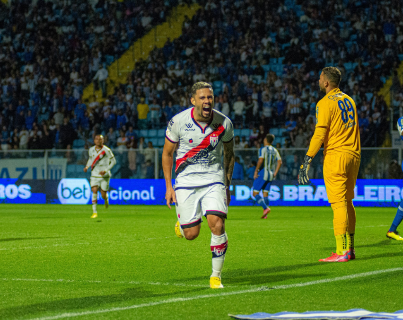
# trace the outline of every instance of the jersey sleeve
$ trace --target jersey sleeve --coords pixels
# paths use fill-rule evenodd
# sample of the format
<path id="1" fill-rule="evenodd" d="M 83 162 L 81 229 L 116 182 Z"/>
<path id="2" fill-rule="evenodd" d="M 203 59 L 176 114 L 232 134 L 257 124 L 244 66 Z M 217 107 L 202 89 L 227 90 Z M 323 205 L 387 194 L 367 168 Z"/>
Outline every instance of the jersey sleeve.
<path id="1" fill-rule="evenodd" d="M 315 125 L 318 127 L 328 127 L 330 126 L 331 118 L 331 109 L 330 111 L 331 104 L 323 101 L 322 101 L 317 104 L 316 111 L 317 124 Z"/>
<path id="2" fill-rule="evenodd" d="M 273 149 L 275 150 L 276 158 L 277 161 L 282 160 L 282 159 L 277 149 Z"/>
<path id="3" fill-rule="evenodd" d="M 224 143 L 228 143 L 229 142 L 233 139 L 234 135 L 233 125 L 231 121 L 228 119 L 226 119 L 226 121 L 225 132 L 222 140 Z"/>
<path id="4" fill-rule="evenodd" d="M 92 162 L 92 156 L 91 151 L 90 149 L 88 153 L 89 155 L 88 160 L 86 166 L 87 168 L 91 166 Z"/>
<path id="5" fill-rule="evenodd" d="M 173 143 L 177 143 L 179 140 L 179 130 L 178 119 L 175 119 L 175 117 L 169 121 L 166 132 L 166 137 L 169 141 Z"/>
<path id="6" fill-rule="evenodd" d="M 317 104 L 316 111 L 316 116 L 317 122 L 314 134 L 311 140 L 307 155 L 313 158 L 319 150 L 325 138 L 327 132 L 330 126 L 331 118 L 331 109 L 330 111 L 331 104 L 322 100 Z"/>
<path id="7" fill-rule="evenodd" d="M 259 153 L 259 159 L 262 158 L 266 157 L 265 156 L 266 151 L 265 153 L 266 148 L 265 147 L 261 147 L 263 148 L 260 148 Z"/>

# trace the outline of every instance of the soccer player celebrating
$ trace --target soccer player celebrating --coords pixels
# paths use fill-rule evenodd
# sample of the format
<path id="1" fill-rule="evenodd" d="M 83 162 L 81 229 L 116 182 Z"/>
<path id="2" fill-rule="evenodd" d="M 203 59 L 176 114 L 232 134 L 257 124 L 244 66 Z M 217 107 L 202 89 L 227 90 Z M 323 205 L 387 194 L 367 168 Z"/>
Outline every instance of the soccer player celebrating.
<path id="1" fill-rule="evenodd" d="M 342 92 L 339 88 L 341 77 L 340 71 L 334 67 L 327 67 L 322 70 L 319 81 L 320 91 L 327 93 L 318 103 L 316 107 L 316 114 L 317 122 L 314 134 L 311 140 L 309 149 L 301 166 L 299 172 L 298 180 L 300 184 L 309 184 L 308 172 L 311 161 L 324 143 L 324 165 L 323 170 L 328 199 L 333 211 L 334 217 L 333 223 L 336 242 L 336 252 L 327 258 L 318 260 L 325 262 L 344 262 L 355 259 L 354 238 L 356 219 L 355 209 L 352 202 L 361 156 L 361 148 L 356 105 L 352 98 Z"/>
<path id="2" fill-rule="evenodd" d="M 171 203 L 176 203 L 176 212 L 178 220 L 175 226 L 175 232 L 178 237 L 193 240 L 198 237 L 203 215 L 207 220 L 211 232 L 212 272 L 210 279 L 210 287 L 214 289 L 223 288 L 221 281 L 221 273 L 228 244 L 228 239 L 225 230 L 225 222 L 230 201 L 230 194 L 229 189 L 234 166 L 233 135 L 233 126 L 231 121 L 223 114 L 213 109 L 214 103 L 213 89 L 210 84 L 203 82 L 197 82 L 191 88 L 191 103 L 195 106 L 175 115 L 168 124 L 162 158 L 162 163 L 166 184 L 166 204 L 171 209 Z M 176 175 L 175 186 L 172 186 L 172 176 L 173 156 L 175 149 L 177 153 L 175 171 Z M 221 161 L 222 147 L 224 147 L 224 165 Z"/>
<path id="3" fill-rule="evenodd" d="M 279 152 L 272 145 L 275 137 L 271 134 L 267 134 L 263 141 L 264 145 L 259 151 L 259 159 L 257 163 L 254 175 L 253 194 L 255 201 L 263 207 L 263 212 L 262 219 L 266 219 L 268 214 L 271 210 L 269 207 L 269 194 L 271 183 L 276 176 L 281 166 L 282 162 Z M 263 199 L 259 194 L 260 190 L 263 190 Z M 258 171 L 263 163 L 263 170 Z"/>
<path id="4" fill-rule="evenodd" d="M 111 175 L 110 171 L 116 163 L 116 160 L 111 150 L 107 147 L 103 145 L 104 141 L 104 137 L 99 134 L 95 136 L 94 141 L 95 145 L 89 149 L 89 158 L 86 166 L 84 169 L 84 173 L 91 167 L 91 174 L 90 183 L 92 191 L 92 203 L 93 213 L 91 218 L 97 218 L 97 195 L 99 189 L 105 202 L 105 206 L 107 209 L 109 205 L 107 192 L 109 189 L 109 183 Z"/>
<path id="5" fill-rule="evenodd" d="M 403 219 L 403 200 L 402 200 L 399 206 L 395 217 L 389 230 L 386 234 L 388 238 L 400 241 L 403 241 L 403 239 L 397 231 L 397 228 L 400 224 Z M 402 141 L 403 139 L 403 117 L 398 118 L 397 126 L 398 130 L 401 136 Z"/>

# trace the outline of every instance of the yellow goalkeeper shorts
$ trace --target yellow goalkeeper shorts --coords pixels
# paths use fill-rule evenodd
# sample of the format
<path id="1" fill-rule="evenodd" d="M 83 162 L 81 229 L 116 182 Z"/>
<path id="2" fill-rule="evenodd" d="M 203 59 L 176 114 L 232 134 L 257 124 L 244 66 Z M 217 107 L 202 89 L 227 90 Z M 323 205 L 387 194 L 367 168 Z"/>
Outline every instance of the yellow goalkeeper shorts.
<path id="1" fill-rule="evenodd" d="M 354 192 L 360 164 L 360 159 L 348 153 L 333 153 L 331 154 L 326 154 L 324 160 L 324 167 L 323 171 L 325 184 L 329 203 L 334 203 L 342 201 L 351 201 L 354 197 Z"/>

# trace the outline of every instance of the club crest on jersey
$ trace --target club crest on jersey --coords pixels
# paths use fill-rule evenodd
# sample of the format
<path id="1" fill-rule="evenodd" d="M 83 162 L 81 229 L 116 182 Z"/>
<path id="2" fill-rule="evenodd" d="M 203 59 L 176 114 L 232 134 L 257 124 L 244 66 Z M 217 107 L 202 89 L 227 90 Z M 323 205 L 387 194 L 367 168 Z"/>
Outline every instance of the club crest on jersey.
<path id="1" fill-rule="evenodd" d="M 189 139 L 189 143 L 193 143 L 193 139 Z"/>
<path id="2" fill-rule="evenodd" d="M 216 147 L 219 141 L 219 139 L 217 135 L 212 134 L 210 137 L 210 143 L 213 148 Z"/>

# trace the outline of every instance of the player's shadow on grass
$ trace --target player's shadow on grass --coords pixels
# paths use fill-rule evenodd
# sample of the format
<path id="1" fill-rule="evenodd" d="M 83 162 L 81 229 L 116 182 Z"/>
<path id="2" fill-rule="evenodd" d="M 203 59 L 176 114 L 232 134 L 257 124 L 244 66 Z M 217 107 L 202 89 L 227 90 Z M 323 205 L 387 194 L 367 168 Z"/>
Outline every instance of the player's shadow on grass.
<path id="1" fill-rule="evenodd" d="M 163 293 L 156 293 L 140 287 L 124 289 L 122 293 L 98 296 L 98 295 L 52 301 L 8 308 L 4 308 L 0 310 L 0 319 L 4 319 L 19 318 L 28 316 L 32 317 L 39 313 L 49 312 L 53 313 L 52 315 L 68 312 L 81 312 L 90 309 L 104 309 L 113 308 L 114 303 L 119 304 L 116 306 L 122 306 L 122 302 L 125 306 L 129 306 L 144 303 L 152 301 L 144 301 L 143 299 L 152 298 L 164 297 L 165 298 L 171 298 L 178 295 L 184 296 L 202 291 L 210 290 L 206 285 L 206 288 L 195 288 L 173 292 L 171 291 Z M 70 295 L 75 290 L 71 289 L 71 291 L 65 293 Z M 138 303 L 136 299 L 142 299 Z M 99 290 L 104 290 L 104 287 Z"/>
<path id="2" fill-rule="evenodd" d="M 277 282 L 285 280 L 292 278 L 301 278 L 322 276 L 326 276 L 326 274 L 296 274 L 288 275 L 282 273 L 289 271 L 294 271 L 302 268 L 311 267 L 320 267 L 324 265 L 317 262 L 312 263 L 300 264 L 293 265 L 279 266 L 258 269 L 248 270 L 243 269 L 229 270 L 225 271 L 225 280 L 224 285 L 227 284 L 243 283 L 253 285 L 260 285 L 260 284 Z M 194 281 L 205 280 L 205 277 L 195 277 L 187 279 L 187 281 Z M 177 279 L 172 281 L 183 282 L 185 279 Z"/>
<path id="3" fill-rule="evenodd" d="M 294 274 L 278 274 L 251 276 L 244 276 L 232 277 L 226 274 L 225 282 L 224 284 L 232 285 L 236 284 L 251 285 L 266 285 L 268 284 L 273 285 L 276 283 L 292 279 L 302 279 L 307 278 L 324 277 L 328 274 L 298 274 L 292 273 Z"/>
<path id="4" fill-rule="evenodd" d="M 0 237 L 0 242 L 18 241 L 31 240 L 49 239 L 59 238 L 60 237 L 29 237 L 25 238 L 5 238 L 1 239 Z"/>
<path id="5" fill-rule="evenodd" d="M 378 258 L 388 258 L 399 257 L 403 256 L 403 252 L 394 252 L 392 253 L 387 253 L 377 254 L 369 256 L 364 257 L 356 256 L 357 261 L 377 259 Z"/>
<path id="6" fill-rule="evenodd" d="M 376 243 L 374 243 L 363 245 L 355 245 L 355 248 L 365 248 L 369 247 L 370 248 L 375 247 L 379 247 L 395 245 L 403 245 L 397 241 L 389 239 L 385 239 L 387 240 L 383 240 Z M 322 249 L 330 251 L 334 250 L 334 247 L 323 247 Z"/>

